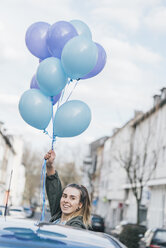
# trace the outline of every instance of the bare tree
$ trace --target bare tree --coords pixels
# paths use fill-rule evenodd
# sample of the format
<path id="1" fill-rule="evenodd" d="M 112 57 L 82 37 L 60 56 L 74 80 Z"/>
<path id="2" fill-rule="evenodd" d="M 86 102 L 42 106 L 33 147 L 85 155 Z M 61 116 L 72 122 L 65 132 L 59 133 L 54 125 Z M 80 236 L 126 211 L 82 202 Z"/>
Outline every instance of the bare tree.
<path id="1" fill-rule="evenodd" d="M 158 149 L 150 149 L 151 137 L 152 139 L 153 134 L 149 123 L 148 129 L 145 136 L 142 134 L 141 129 L 137 126 L 132 127 L 132 132 L 129 144 L 129 149 L 127 153 L 122 155 L 123 154 L 119 153 L 119 158 L 115 157 L 115 159 L 119 162 L 121 166 L 125 171 L 129 182 L 131 186 L 131 189 L 136 200 L 137 210 L 137 224 L 140 224 L 140 207 L 142 198 L 143 190 L 144 187 L 151 178 L 157 166 L 159 151 Z M 138 145 L 137 141 L 137 140 L 139 136 L 139 140 L 143 140 Z M 137 134 L 136 136 L 136 132 L 137 130 Z"/>
<path id="2" fill-rule="evenodd" d="M 62 165 L 61 164 L 57 164 L 56 167 L 56 169 L 58 172 L 62 182 L 62 185 L 65 186 L 68 184 L 73 183 L 79 183 L 80 181 L 80 177 L 78 173 L 74 162 L 69 162 L 71 163 L 66 163 Z"/>
<path id="3" fill-rule="evenodd" d="M 38 153 L 36 153 L 30 149 L 28 145 L 27 145 L 24 150 L 23 159 L 23 163 L 25 167 L 25 174 L 26 180 L 25 184 L 24 197 L 24 201 L 29 203 L 30 205 L 38 192 L 40 192 L 40 178 L 42 165 L 42 161 Z M 40 199 L 36 199 L 37 202 Z M 41 195 L 37 196 L 40 197 L 40 196 Z"/>

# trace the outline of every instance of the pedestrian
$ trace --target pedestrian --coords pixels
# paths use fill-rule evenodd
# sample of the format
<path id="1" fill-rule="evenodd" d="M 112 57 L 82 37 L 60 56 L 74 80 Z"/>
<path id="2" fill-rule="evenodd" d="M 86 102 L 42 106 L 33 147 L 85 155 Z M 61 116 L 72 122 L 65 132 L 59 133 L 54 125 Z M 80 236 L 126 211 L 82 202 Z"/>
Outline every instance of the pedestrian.
<path id="1" fill-rule="evenodd" d="M 58 224 L 66 225 L 86 229 L 91 229 L 90 220 L 90 211 L 91 207 L 89 195 L 87 189 L 83 185 L 79 185 L 74 183 L 68 185 L 62 190 L 61 182 L 59 178 L 58 173 L 54 168 L 54 165 L 53 165 L 55 157 L 55 151 L 51 150 L 45 155 L 46 163 L 46 169 L 47 173 L 46 178 L 46 190 L 51 212 L 51 217 L 50 222 Z"/>

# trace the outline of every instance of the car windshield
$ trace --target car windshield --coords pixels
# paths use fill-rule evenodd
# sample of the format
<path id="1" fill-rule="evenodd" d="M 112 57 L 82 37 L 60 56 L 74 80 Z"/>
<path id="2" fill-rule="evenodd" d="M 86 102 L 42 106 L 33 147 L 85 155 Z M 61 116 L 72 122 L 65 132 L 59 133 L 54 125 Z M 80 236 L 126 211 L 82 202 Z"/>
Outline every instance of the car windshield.
<path id="1" fill-rule="evenodd" d="M 102 218 L 101 217 L 93 216 L 92 217 L 93 222 L 94 221 L 101 222 L 102 220 Z"/>
<path id="2" fill-rule="evenodd" d="M 166 231 L 162 230 L 158 231 L 157 231 L 154 238 L 155 240 L 159 240 L 161 242 L 166 242 Z"/>

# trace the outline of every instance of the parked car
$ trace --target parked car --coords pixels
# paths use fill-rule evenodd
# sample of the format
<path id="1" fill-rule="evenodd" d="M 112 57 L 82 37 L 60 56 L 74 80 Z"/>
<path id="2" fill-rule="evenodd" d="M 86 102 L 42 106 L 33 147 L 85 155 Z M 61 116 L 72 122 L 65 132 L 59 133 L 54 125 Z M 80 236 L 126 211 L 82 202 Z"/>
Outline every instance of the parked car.
<path id="1" fill-rule="evenodd" d="M 10 206 L 9 211 L 9 215 L 16 218 L 26 218 L 26 214 L 23 207 L 15 206 Z"/>
<path id="2" fill-rule="evenodd" d="M 26 218 L 31 218 L 32 216 L 32 211 L 30 207 L 26 206 L 23 207 L 25 214 Z"/>
<path id="3" fill-rule="evenodd" d="M 127 248 L 117 240 L 111 236 L 107 234 L 102 233 L 98 233 L 91 231 L 80 229 L 75 228 L 68 226 L 56 225 L 52 223 L 42 223 L 34 225 L 34 221 L 26 219 L 25 220 L 21 219 L 14 219 L 9 217 L 5 220 L 0 218 L 0 247 L 3 248 L 9 247 L 12 248 L 16 248 L 20 247 L 29 248 L 33 247 L 34 248 L 40 247 L 49 248 L 55 247 L 62 248 L 96 248 Z"/>
<path id="4" fill-rule="evenodd" d="M 154 229 L 148 229 L 143 238 L 142 237 L 139 244 L 139 248 L 166 248 L 166 229 L 156 228 Z"/>
<path id="5" fill-rule="evenodd" d="M 143 235 L 146 231 L 146 226 L 142 225 L 132 224 L 134 223 L 129 223 L 126 221 L 121 221 L 120 224 L 115 227 L 115 229 L 111 230 L 111 233 L 114 237 L 119 238 L 123 231 L 129 227 L 133 229 L 137 228 L 138 230 L 139 228 L 138 235 Z"/>
<path id="6" fill-rule="evenodd" d="M 115 228 L 111 230 L 111 234 L 116 237 L 118 238 L 120 234 L 125 226 L 126 224 L 127 226 L 128 222 L 124 220 L 125 221 L 121 221 Z"/>
<path id="7" fill-rule="evenodd" d="M 104 220 L 101 216 L 94 214 L 92 214 L 91 217 L 91 221 L 92 229 L 93 231 L 104 232 L 105 227 L 104 224 Z"/>

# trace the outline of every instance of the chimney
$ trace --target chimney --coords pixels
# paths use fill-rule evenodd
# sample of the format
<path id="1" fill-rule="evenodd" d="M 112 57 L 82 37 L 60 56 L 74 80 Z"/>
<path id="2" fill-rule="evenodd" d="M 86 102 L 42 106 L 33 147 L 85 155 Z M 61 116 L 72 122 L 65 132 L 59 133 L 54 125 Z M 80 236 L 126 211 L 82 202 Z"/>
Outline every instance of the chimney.
<path id="1" fill-rule="evenodd" d="M 161 101 L 161 95 L 155 95 L 153 96 L 154 100 L 154 106 L 157 106 Z"/>
<path id="2" fill-rule="evenodd" d="M 161 100 L 162 100 L 166 99 L 166 88 L 164 86 L 161 90 Z"/>

